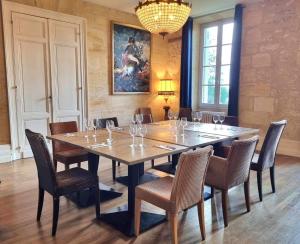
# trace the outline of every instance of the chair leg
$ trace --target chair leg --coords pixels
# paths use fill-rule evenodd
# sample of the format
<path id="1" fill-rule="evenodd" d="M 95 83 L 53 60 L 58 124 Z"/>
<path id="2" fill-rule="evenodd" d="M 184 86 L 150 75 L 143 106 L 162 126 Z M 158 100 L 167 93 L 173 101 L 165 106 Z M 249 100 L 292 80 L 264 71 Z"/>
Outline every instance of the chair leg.
<path id="1" fill-rule="evenodd" d="M 263 200 L 262 191 L 262 173 L 261 171 L 257 171 L 257 182 L 258 188 L 259 198 L 261 202 Z"/>
<path id="2" fill-rule="evenodd" d="M 54 159 L 53 161 L 54 165 L 55 173 L 57 170 L 57 160 Z"/>
<path id="3" fill-rule="evenodd" d="M 100 191 L 98 186 L 96 186 L 95 189 L 95 198 L 96 198 L 95 202 L 96 218 L 99 219 L 100 219 Z"/>
<path id="4" fill-rule="evenodd" d="M 135 201 L 135 226 L 134 224 L 135 228 L 135 235 L 138 236 L 140 231 L 140 226 L 141 210 L 141 200 L 136 198 Z"/>
<path id="5" fill-rule="evenodd" d="M 226 228 L 228 225 L 228 215 L 227 211 L 228 207 L 227 205 L 228 195 L 228 190 L 222 190 L 222 206 L 223 214 L 224 224 Z"/>
<path id="6" fill-rule="evenodd" d="M 119 161 L 118 163 L 118 167 L 120 167 L 121 163 Z"/>
<path id="7" fill-rule="evenodd" d="M 116 161 L 114 160 L 112 160 L 112 177 L 115 182 L 116 179 Z"/>
<path id="8" fill-rule="evenodd" d="M 198 216 L 200 228 L 202 239 L 203 240 L 205 240 L 206 236 L 205 230 L 205 226 L 204 209 L 204 201 L 203 199 L 197 204 L 198 210 Z"/>
<path id="9" fill-rule="evenodd" d="M 275 193 L 276 192 L 275 183 L 275 165 L 273 165 L 270 169 L 270 176 L 271 180 L 272 192 Z"/>
<path id="10" fill-rule="evenodd" d="M 81 168 L 81 162 L 76 165 L 80 168 Z"/>
<path id="11" fill-rule="evenodd" d="M 245 200 L 246 204 L 247 212 L 250 212 L 250 202 L 249 187 L 249 179 L 245 182 L 244 183 L 244 190 Z"/>
<path id="12" fill-rule="evenodd" d="M 169 215 L 169 219 L 171 228 L 172 244 L 178 244 L 178 225 L 177 214 L 171 213 Z"/>
<path id="13" fill-rule="evenodd" d="M 58 220 L 59 210 L 59 197 L 53 197 L 53 215 L 52 232 L 52 236 L 55 236 L 56 234 Z"/>
<path id="14" fill-rule="evenodd" d="M 154 168 L 154 160 L 151 160 L 151 168 Z"/>
<path id="15" fill-rule="evenodd" d="M 69 170 L 70 168 L 69 164 L 65 164 L 65 170 Z"/>
<path id="16" fill-rule="evenodd" d="M 40 186 L 39 188 L 39 197 L 38 202 L 37 217 L 37 221 L 40 221 L 40 219 L 42 211 L 44 199 L 44 188 L 43 190 Z"/>

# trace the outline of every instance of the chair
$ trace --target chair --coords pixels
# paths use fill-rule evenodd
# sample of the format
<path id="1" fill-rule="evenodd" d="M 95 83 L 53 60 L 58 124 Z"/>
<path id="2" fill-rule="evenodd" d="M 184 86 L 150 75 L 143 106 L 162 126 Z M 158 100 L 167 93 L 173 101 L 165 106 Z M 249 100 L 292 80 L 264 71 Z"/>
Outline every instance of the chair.
<path id="1" fill-rule="evenodd" d="M 27 137 L 33 153 L 37 168 L 39 185 L 39 196 L 37 214 L 37 221 L 40 221 L 43 206 L 44 196 L 44 191 L 46 191 L 53 196 L 53 213 L 52 236 L 55 236 L 57 227 L 59 210 L 59 204 L 60 196 L 67 195 L 88 188 L 95 190 L 95 197 L 96 201 L 95 205 L 96 209 L 96 217 L 100 219 L 99 192 L 98 183 L 98 179 L 97 175 L 94 175 L 88 171 L 78 167 L 74 168 L 64 171 L 56 173 L 52 163 L 51 157 L 44 138 L 41 134 L 35 133 L 27 129 L 26 128 L 25 133 Z"/>
<path id="2" fill-rule="evenodd" d="M 96 123 L 95 124 L 97 125 L 97 129 L 102 129 L 106 128 L 106 121 L 111 120 L 114 122 L 114 126 L 117 127 L 119 127 L 118 121 L 116 117 L 113 117 L 109 118 L 97 119 Z M 116 161 L 114 160 L 112 160 L 112 175 L 114 182 L 116 179 Z M 120 162 L 118 162 L 118 166 L 120 166 Z"/>
<path id="3" fill-rule="evenodd" d="M 275 169 L 275 161 L 276 153 L 280 139 L 287 122 L 286 120 L 276 122 L 272 122 L 268 130 L 265 138 L 259 155 L 257 154 L 254 155 L 251 165 L 251 170 L 256 171 L 257 173 L 257 180 L 259 196 L 260 201 L 264 200 L 263 199 L 262 192 L 262 172 L 265 170 L 270 169 L 270 175 L 272 190 L 273 193 L 275 193 L 275 177 L 274 173 Z"/>
<path id="4" fill-rule="evenodd" d="M 239 140 L 234 141 L 231 148 L 229 153 L 228 158 L 223 158 L 215 156 L 211 157 L 206 177 L 205 184 L 213 188 L 216 188 L 222 191 L 222 203 L 224 224 L 226 228 L 228 226 L 227 207 L 228 190 L 233 187 L 244 183 L 244 189 L 247 211 L 248 213 L 250 210 L 249 187 L 249 179 L 250 165 L 256 146 L 258 142 L 258 136 L 255 136 L 249 139 Z"/>
<path id="5" fill-rule="evenodd" d="M 182 108 L 184 107 L 180 108 L 178 116 L 179 120 L 180 119 L 183 117 L 186 117 L 188 121 L 192 121 L 192 109 L 190 108 Z"/>
<path id="6" fill-rule="evenodd" d="M 139 108 L 136 110 L 136 114 L 143 114 L 143 122 L 141 123 L 146 124 L 153 123 L 153 118 L 152 114 L 151 109 L 150 107 L 141 107 L 143 108 Z"/>
<path id="7" fill-rule="evenodd" d="M 213 122 L 213 118 L 212 120 L 214 112 L 210 111 L 202 111 L 202 118 L 201 122 L 204 123 L 211 123 Z"/>
<path id="8" fill-rule="evenodd" d="M 138 237 L 140 229 L 141 201 L 146 201 L 163 209 L 167 212 L 169 220 L 171 224 L 172 243 L 178 243 L 177 232 L 177 216 L 179 212 L 195 205 L 198 207 L 198 214 L 202 239 L 205 239 L 204 205 L 203 190 L 205 177 L 208 165 L 209 158 L 212 153 L 212 146 L 207 146 L 207 147 L 190 152 L 182 153 L 180 157 L 178 167 L 174 178 L 169 176 L 137 186 L 135 192 L 135 233 Z"/>
<path id="9" fill-rule="evenodd" d="M 57 168 L 57 162 L 62 162 L 65 166 L 65 170 L 66 170 L 70 169 L 70 164 L 78 163 L 77 164 L 79 168 L 81 166 L 81 162 L 87 161 L 88 159 L 88 153 L 84 150 L 65 143 L 62 143 L 57 141 L 53 141 L 52 143 L 53 147 L 53 159 L 55 170 L 56 172 Z M 64 122 L 50 123 L 49 127 L 52 135 L 66 133 L 71 133 L 78 132 L 77 124 L 76 121 L 72 121 L 68 122 Z"/>

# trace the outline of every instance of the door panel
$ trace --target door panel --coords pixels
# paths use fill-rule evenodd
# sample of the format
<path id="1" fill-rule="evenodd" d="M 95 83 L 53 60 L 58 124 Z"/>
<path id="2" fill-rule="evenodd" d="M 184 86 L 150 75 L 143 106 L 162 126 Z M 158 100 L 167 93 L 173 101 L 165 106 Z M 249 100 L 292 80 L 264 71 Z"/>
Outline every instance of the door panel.
<path id="1" fill-rule="evenodd" d="M 82 75 L 81 71 L 82 69 L 80 59 L 81 61 L 80 36 L 80 25 L 68 23 L 53 20 L 49 20 L 50 46 L 51 71 L 52 83 L 53 105 L 53 121 L 65 121 L 76 120 L 79 127 L 81 127 L 82 119 L 82 90 Z"/>
<path id="2" fill-rule="evenodd" d="M 17 86 L 16 95 L 16 99 L 18 131 L 18 142 L 20 149 L 21 157 L 28 157 L 32 156 L 31 150 L 25 136 L 25 129 L 28 128 L 47 136 L 48 128 L 48 123 L 51 118 L 51 110 L 48 98 L 50 96 L 49 92 L 49 85 L 48 38 L 47 19 L 22 14 L 16 13 L 12 13 L 13 27 L 13 35 L 15 70 L 15 85 Z"/>

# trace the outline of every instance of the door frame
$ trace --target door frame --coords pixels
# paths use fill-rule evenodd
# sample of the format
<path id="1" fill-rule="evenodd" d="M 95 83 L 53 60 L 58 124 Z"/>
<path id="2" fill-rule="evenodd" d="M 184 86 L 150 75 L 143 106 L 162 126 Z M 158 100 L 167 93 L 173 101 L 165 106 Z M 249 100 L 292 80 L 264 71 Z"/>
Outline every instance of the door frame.
<path id="1" fill-rule="evenodd" d="M 82 35 L 80 36 L 81 42 L 81 54 L 82 52 L 81 61 L 83 90 L 82 92 L 83 96 L 82 103 L 83 114 L 82 118 L 87 117 L 87 68 L 87 52 L 86 41 L 87 31 L 86 29 L 87 23 L 86 19 L 82 17 L 65 14 L 62 13 L 22 4 L 6 1 L 2 1 L 2 14 L 5 56 L 8 99 L 9 115 L 12 160 L 20 159 L 22 155 L 21 155 L 18 138 L 18 132 L 16 106 L 16 93 L 14 69 L 14 58 L 13 39 L 12 16 L 13 12 L 25 14 L 60 21 L 76 24 L 80 26 Z"/>

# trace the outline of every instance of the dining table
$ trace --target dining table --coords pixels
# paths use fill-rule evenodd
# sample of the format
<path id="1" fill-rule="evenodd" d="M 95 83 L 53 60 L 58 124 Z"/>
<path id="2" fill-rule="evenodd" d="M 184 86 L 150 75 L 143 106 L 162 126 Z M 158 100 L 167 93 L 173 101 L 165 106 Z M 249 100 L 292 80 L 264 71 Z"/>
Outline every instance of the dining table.
<path id="1" fill-rule="evenodd" d="M 126 165 L 128 169 L 128 176 L 123 177 L 122 183 L 127 184 L 128 193 L 127 204 L 118 207 L 102 213 L 100 220 L 112 226 L 127 236 L 134 236 L 134 230 L 135 186 L 153 180 L 156 176 L 151 176 L 144 172 L 144 163 L 151 160 L 171 156 L 173 162 L 167 162 L 167 164 L 161 164 L 161 169 L 166 172 L 171 169 L 171 173 L 175 173 L 177 163 L 181 153 L 208 145 L 214 145 L 240 137 L 259 133 L 257 129 L 221 125 L 205 124 L 200 123 L 196 124 L 189 122 L 185 128 L 181 131 L 175 133 L 172 125 L 173 121 L 162 121 L 154 123 L 147 124 L 147 133 L 144 138 L 144 146 L 137 145 L 132 147 L 132 139 L 127 126 L 114 128 L 111 135 L 112 140 L 108 140 L 109 136 L 105 129 L 101 129 L 92 131 L 71 133 L 57 135 L 47 136 L 48 139 L 63 142 L 84 149 L 88 152 L 88 170 L 92 173 L 97 175 L 100 156 L 117 161 Z M 166 216 L 152 212 L 146 211 L 141 211 L 141 232 L 145 231 L 161 223 L 166 220 Z M 86 189 L 84 195 L 89 197 L 92 203 L 94 194 L 90 189 Z M 105 194 L 114 194 L 115 190 L 107 188 Z M 103 193 L 100 191 L 100 201 Z"/>

